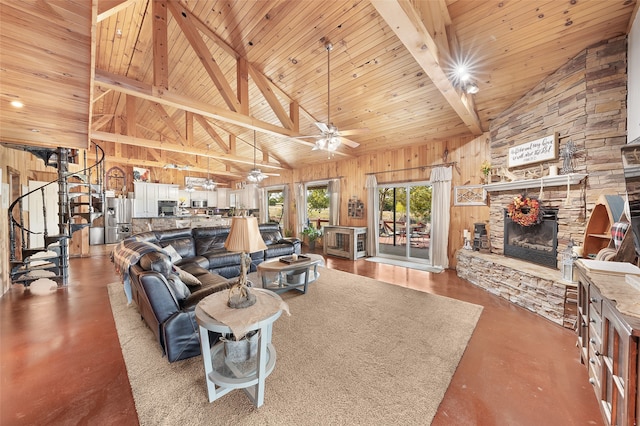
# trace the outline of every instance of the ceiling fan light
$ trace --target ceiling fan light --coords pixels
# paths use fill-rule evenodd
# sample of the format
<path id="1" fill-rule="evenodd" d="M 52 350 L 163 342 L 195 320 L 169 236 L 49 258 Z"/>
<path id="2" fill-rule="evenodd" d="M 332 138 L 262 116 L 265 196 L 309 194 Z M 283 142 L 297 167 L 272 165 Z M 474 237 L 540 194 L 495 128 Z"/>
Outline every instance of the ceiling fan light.
<path id="1" fill-rule="evenodd" d="M 260 169 L 255 169 L 254 167 L 249 173 L 247 177 L 247 180 L 254 183 L 258 183 L 265 179 L 267 176 L 262 173 Z"/>
<path id="2" fill-rule="evenodd" d="M 471 83 L 467 85 L 466 86 L 466 93 L 469 94 L 474 94 L 478 93 L 479 89 L 479 88 L 476 83 Z"/>
<path id="3" fill-rule="evenodd" d="M 205 190 L 211 190 L 215 189 L 217 183 L 211 179 L 206 179 L 202 186 Z"/>
<path id="4" fill-rule="evenodd" d="M 341 142 L 339 137 L 331 137 L 329 140 L 327 148 L 328 151 L 336 151 L 339 146 L 340 146 Z"/>

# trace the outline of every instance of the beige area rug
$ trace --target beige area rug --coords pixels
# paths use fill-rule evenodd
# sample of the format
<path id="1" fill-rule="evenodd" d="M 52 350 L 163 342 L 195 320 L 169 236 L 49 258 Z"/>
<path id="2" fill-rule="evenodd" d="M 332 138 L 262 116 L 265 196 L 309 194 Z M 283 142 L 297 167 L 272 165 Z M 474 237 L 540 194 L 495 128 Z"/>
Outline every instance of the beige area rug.
<path id="1" fill-rule="evenodd" d="M 306 295 L 291 291 L 282 295 L 289 305 L 292 316 L 283 315 L 274 325 L 272 341 L 277 351 L 276 367 L 266 381 L 265 405 L 255 408 L 242 390 L 235 390 L 212 403 L 208 402 L 201 356 L 169 364 L 162 355 L 158 344 L 133 305 L 127 306 L 121 284 L 109 284 L 109 295 L 140 422 L 144 425 L 188 425 L 237 424 L 244 425 L 413 424 L 425 425 L 431 422 L 443 397 L 480 315 L 483 307 L 388 284 L 343 272 L 323 268 L 317 281 L 311 284 Z"/>

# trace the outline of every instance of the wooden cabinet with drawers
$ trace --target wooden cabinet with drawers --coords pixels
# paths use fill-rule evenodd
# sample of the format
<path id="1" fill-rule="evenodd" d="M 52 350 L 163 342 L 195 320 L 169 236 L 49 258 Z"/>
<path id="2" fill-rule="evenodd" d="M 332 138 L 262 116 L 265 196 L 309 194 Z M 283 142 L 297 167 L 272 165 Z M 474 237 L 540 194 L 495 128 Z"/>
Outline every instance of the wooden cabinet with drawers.
<path id="1" fill-rule="evenodd" d="M 640 318 L 624 315 L 616 309 L 616 302 L 603 296 L 600 289 L 604 285 L 628 285 L 618 276 L 612 276 L 609 280 L 599 274 L 595 277 L 590 276 L 588 271 L 578 263 L 578 344 L 580 351 L 581 360 L 588 368 L 589 380 L 597 397 L 606 425 L 637 425 L 640 403 L 640 396 L 638 392 L 638 369 L 640 362 L 638 352 L 640 337 Z"/>

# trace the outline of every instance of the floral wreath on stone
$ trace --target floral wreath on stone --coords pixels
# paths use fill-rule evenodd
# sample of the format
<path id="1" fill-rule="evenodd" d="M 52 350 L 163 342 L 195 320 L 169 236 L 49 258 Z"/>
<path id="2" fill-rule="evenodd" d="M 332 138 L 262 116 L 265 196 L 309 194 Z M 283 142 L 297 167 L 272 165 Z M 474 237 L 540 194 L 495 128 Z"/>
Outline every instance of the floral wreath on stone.
<path id="1" fill-rule="evenodd" d="M 514 196 L 514 201 L 508 205 L 508 216 L 513 222 L 526 227 L 535 225 L 541 222 L 541 215 L 540 204 L 537 199 L 528 197 L 523 195 Z"/>

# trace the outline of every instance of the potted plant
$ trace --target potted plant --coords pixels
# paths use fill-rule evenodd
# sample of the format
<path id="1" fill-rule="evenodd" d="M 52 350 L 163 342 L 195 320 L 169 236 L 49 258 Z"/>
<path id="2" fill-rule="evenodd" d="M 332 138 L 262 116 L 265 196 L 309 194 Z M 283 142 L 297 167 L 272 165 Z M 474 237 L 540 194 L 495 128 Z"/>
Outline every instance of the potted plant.
<path id="1" fill-rule="evenodd" d="M 306 226 L 302 232 L 302 235 L 306 236 L 308 240 L 309 249 L 314 250 L 317 239 L 321 237 L 322 235 L 322 231 L 311 226 L 307 227 Z"/>

